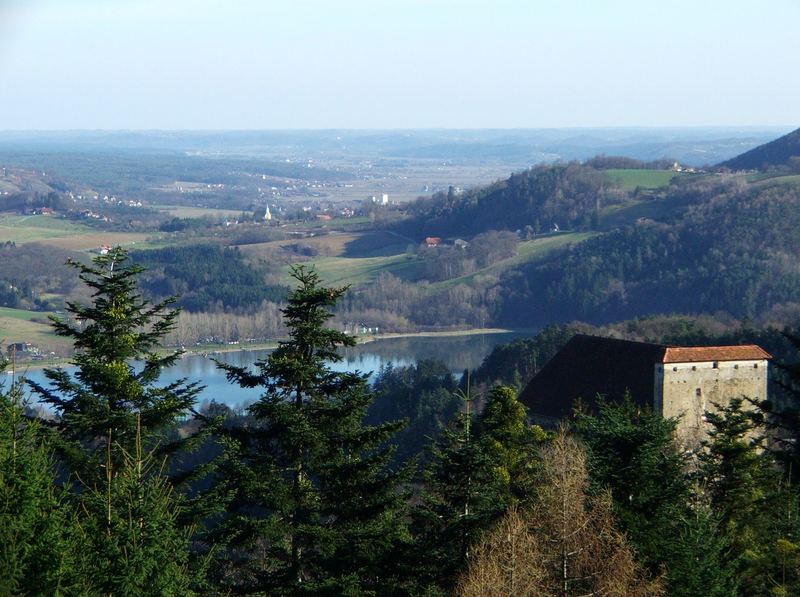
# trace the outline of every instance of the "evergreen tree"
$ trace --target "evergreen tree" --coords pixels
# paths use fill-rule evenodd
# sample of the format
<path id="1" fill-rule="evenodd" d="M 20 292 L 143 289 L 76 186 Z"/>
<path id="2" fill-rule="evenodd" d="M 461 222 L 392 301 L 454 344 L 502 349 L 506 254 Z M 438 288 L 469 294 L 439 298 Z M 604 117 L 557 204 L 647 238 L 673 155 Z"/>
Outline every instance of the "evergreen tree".
<path id="1" fill-rule="evenodd" d="M 161 340 L 175 325 L 178 312 L 170 309 L 171 299 L 153 305 L 137 291 L 137 280 L 143 268 L 129 263 L 125 249 L 117 248 L 95 258 L 90 265 L 70 261 L 70 265 L 78 270 L 80 279 L 94 291 L 91 304 L 67 303 L 73 321 L 52 320 L 56 333 L 73 340 L 76 352 L 73 361 L 78 371 L 73 375 L 62 369 L 46 369 L 49 387 L 31 383 L 34 390 L 58 417 L 52 438 L 65 471 L 71 475 L 74 499 L 78 503 L 83 536 L 93 549 L 83 582 L 99 585 L 107 593 L 136 594 L 135 587 L 162 586 L 155 580 L 162 569 L 175 576 L 174 591 L 164 584 L 164 590 L 176 595 L 184 592 L 179 570 L 190 556 L 188 535 L 196 526 L 199 517 L 220 510 L 222 503 L 217 492 L 195 492 L 191 500 L 173 491 L 167 477 L 168 466 L 180 481 L 205 476 L 214 463 L 199 467 L 194 471 L 182 471 L 171 455 L 191 449 L 204 440 L 210 429 L 175 441 L 177 420 L 191 411 L 201 386 L 181 380 L 158 386 L 161 370 L 174 364 L 180 353 L 158 354 Z M 144 466 L 143 449 L 158 465 Z"/>
<path id="2" fill-rule="evenodd" d="M 181 596 L 194 594 L 191 587 L 203 583 L 199 573 L 190 571 L 190 529 L 181 527 L 177 521 L 181 506 L 152 453 L 144 453 L 140 437 L 137 433 L 132 454 L 117 446 L 124 455 L 118 470 L 111 456 L 113 447 L 108 444 L 103 483 L 86 489 L 80 496 L 79 526 L 83 542 L 90 555 L 85 562 L 83 573 L 84 590 L 94 594 L 130 596 L 149 595 Z"/>
<path id="3" fill-rule="evenodd" d="M 299 286 L 290 294 L 284 313 L 290 336 L 253 371 L 220 363 L 230 378 L 245 387 L 264 387 L 264 395 L 248 409 L 253 423 L 230 433 L 239 450 L 228 472 L 236 483 L 236 496 L 229 508 L 231 515 L 218 527 L 216 537 L 228 543 L 228 549 L 219 555 L 220 584 L 239 593 L 362 595 L 386 593 L 393 582 L 393 549 L 405 540 L 405 497 L 400 488 L 407 473 L 390 471 L 391 450 L 383 446 L 400 424 L 392 423 L 370 426 L 363 424 L 371 399 L 365 374 L 334 372 L 327 364 L 339 360 L 338 347 L 352 345 L 355 341 L 344 333 L 325 327 L 331 309 L 347 289 L 324 287 L 314 270 L 299 266 L 291 271 Z"/>
<path id="4" fill-rule="evenodd" d="M 663 418 L 635 404 L 628 395 L 622 403 L 598 400 L 598 415 L 578 413 L 575 424 L 576 431 L 586 446 L 590 476 L 595 493 L 610 490 L 617 519 L 641 562 L 655 575 L 666 570 L 666 585 L 670 595 L 695 595 L 700 593 L 722 597 L 731 594 L 733 587 L 733 572 L 726 560 L 728 544 L 710 513 L 692 509 L 692 484 L 687 472 L 689 463 L 676 447 L 674 433 L 677 421 Z"/>
<path id="5" fill-rule="evenodd" d="M 56 334 L 72 340 L 76 351 L 73 361 L 78 370 L 74 376 L 62 369 L 46 369 L 45 374 L 50 382 L 49 388 L 29 382 L 42 401 L 51 407 L 60 420 L 59 446 L 70 468 L 88 483 L 105 461 L 109 447 L 115 469 L 123 463 L 125 453 L 133 453 L 139 432 L 146 446 L 152 446 L 164 438 L 170 427 L 194 405 L 201 386 L 180 380 L 165 386 L 156 385 L 162 369 L 172 366 L 180 356 L 179 351 L 160 356 L 157 351 L 163 338 L 175 325 L 178 312 L 169 308 L 174 298 L 153 305 L 141 296 L 137 289 L 137 279 L 144 268 L 128 263 L 127 251 L 119 247 L 94 258 L 91 265 L 70 261 L 69 265 L 78 270 L 80 279 L 93 290 L 93 302 L 88 306 L 69 301 L 67 308 L 73 321 L 52 318 Z M 137 370 L 134 360 L 142 361 L 142 366 Z M 166 450 L 168 445 L 165 441 L 160 448 Z"/>
<path id="6" fill-rule="evenodd" d="M 758 525 L 772 477 L 771 463 L 768 454 L 763 451 L 763 439 L 760 413 L 747 405 L 744 398 L 734 398 L 726 405 L 715 405 L 717 411 L 705 413 L 710 426 L 709 439 L 703 442 L 703 450 L 699 455 L 699 473 L 712 507 L 739 542 L 739 549 L 744 548 Z"/>
<path id="7" fill-rule="evenodd" d="M 0 595 L 61 595 L 77 593 L 79 584 L 79 552 L 72 516 L 64 492 L 56 486 L 54 461 L 35 420 L 25 417 L 19 384 L 15 384 L 8 392 L 0 391 Z M 0 362 L 0 375 L 4 368 Z"/>
<path id="8" fill-rule="evenodd" d="M 773 459 L 763 448 L 763 415 L 751 404 L 742 397 L 734 398 L 726 405 L 714 405 L 717 411 L 705 413 L 710 426 L 709 439 L 703 442 L 703 449 L 699 456 L 698 478 L 713 512 L 721 524 L 721 532 L 727 534 L 731 543 L 731 558 L 736 568 L 737 579 L 742 595 L 767 595 L 776 583 L 774 572 L 768 565 L 775 542 L 780 537 L 773 534 L 775 517 L 780 515 L 773 507 L 779 485 Z"/>
<path id="9" fill-rule="evenodd" d="M 524 503 L 531 492 L 535 475 L 536 447 L 546 437 L 540 428 L 527 427 L 524 407 L 517 401 L 513 389 L 499 386 L 490 391 L 483 413 L 478 416 L 463 412 L 431 448 L 431 461 L 426 474 L 427 490 L 422 503 L 416 510 L 414 528 L 417 543 L 410 561 L 419 583 L 428 591 L 448 593 L 465 564 L 471 545 L 514 504 Z"/>
<path id="10" fill-rule="evenodd" d="M 774 398 L 758 403 L 766 416 L 766 426 L 771 432 L 771 441 L 768 447 L 783 466 L 786 479 L 793 484 L 800 482 L 800 360 L 789 364 L 776 363 L 777 386 L 783 391 L 777 393 L 780 397 L 779 401 Z M 782 333 L 791 344 L 796 352 L 800 355 L 800 336 L 795 332 L 786 332 Z"/>

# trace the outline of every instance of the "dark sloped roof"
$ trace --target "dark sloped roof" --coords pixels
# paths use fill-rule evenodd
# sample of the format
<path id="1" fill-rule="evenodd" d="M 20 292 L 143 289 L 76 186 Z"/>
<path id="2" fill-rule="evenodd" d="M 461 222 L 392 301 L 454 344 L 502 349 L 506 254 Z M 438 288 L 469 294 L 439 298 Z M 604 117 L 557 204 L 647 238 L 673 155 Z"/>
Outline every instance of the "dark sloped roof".
<path id="1" fill-rule="evenodd" d="M 523 390 L 519 397 L 533 418 L 560 419 L 569 416 L 577 399 L 592 410 L 595 406 L 597 393 L 614 400 L 621 399 L 627 390 L 635 402 L 642 405 L 651 405 L 654 391 L 654 365 L 662 360 L 667 347 L 656 344 L 629 341 L 578 334 L 573 337 L 542 369 Z"/>

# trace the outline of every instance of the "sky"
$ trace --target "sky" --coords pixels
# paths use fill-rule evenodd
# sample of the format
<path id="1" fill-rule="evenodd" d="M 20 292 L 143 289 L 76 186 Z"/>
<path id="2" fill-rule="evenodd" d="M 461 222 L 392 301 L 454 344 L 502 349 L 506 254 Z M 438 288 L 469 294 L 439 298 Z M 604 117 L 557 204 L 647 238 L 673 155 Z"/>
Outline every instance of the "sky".
<path id="1" fill-rule="evenodd" d="M 798 76 L 800 0 L 479 0 L 0 0 L 0 130 L 112 129 L 518 128 L 650 126 L 800 126 L 800 80 Z"/>

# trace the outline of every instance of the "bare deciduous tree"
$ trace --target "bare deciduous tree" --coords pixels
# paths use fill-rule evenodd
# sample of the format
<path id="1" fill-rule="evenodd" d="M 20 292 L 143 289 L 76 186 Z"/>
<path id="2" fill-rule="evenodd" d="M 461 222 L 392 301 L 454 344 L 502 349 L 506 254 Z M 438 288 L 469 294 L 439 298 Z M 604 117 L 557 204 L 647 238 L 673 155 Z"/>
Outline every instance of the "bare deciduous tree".
<path id="1" fill-rule="evenodd" d="M 544 478 L 532 507 L 523 512 L 509 511 L 494 530 L 486 535 L 474 549 L 469 568 L 458 587 L 458 594 L 464 597 L 519 595 L 564 597 L 581 596 L 657 597 L 663 594 L 661 579 L 648 579 L 637 564 L 623 534 L 615 528 L 610 496 L 605 493 L 595 497 L 587 495 L 588 480 L 584 450 L 562 429 L 543 453 Z"/>

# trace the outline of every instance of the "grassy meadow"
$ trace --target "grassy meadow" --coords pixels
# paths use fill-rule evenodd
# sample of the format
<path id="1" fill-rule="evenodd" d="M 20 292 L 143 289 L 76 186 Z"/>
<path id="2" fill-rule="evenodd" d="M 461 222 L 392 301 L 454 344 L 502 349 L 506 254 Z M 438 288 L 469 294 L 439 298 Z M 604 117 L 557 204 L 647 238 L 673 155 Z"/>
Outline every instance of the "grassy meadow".
<path id="1" fill-rule="evenodd" d="M 4 353 L 8 344 L 18 342 L 30 342 L 43 350 L 66 351 L 71 347 L 71 342 L 67 339 L 54 335 L 48 317 L 51 313 L 24 310 L 0 307 L 0 350 Z"/>
<path id="2" fill-rule="evenodd" d="M 0 215 L 0 242 L 10 241 L 19 244 L 38 242 L 69 250 L 82 251 L 90 250 L 105 245 L 132 245 L 146 241 L 150 234 L 139 233 L 109 232 L 98 231 L 83 224 L 57 217 L 45 215 Z"/>
<path id="3" fill-rule="evenodd" d="M 631 191 L 637 188 L 648 189 L 654 189 L 667 186 L 675 176 L 682 175 L 671 170 L 633 169 L 611 169 L 606 171 L 606 175 L 609 182 L 626 190 Z"/>

